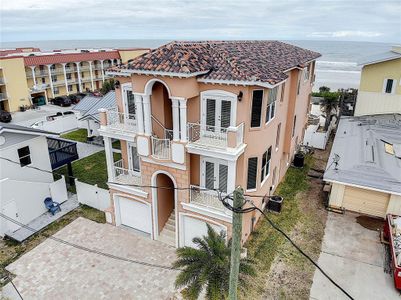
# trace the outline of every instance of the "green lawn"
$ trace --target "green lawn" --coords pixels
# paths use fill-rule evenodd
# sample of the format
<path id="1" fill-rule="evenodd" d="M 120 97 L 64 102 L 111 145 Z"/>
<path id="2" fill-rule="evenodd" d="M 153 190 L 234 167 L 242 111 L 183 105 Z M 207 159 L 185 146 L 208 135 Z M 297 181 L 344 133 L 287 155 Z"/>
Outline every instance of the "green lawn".
<path id="1" fill-rule="evenodd" d="M 284 241 L 284 237 L 280 233 L 273 229 L 262 216 L 255 230 L 252 234 L 250 238 L 244 246 L 248 249 L 248 257 L 255 261 L 258 274 L 254 281 L 254 285 L 249 291 L 250 298 L 260 298 L 264 291 L 266 282 L 266 276 L 269 272 L 272 263 L 279 250 L 281 245 Z M 306 157 L 304 169 L 289 168 L 284 179 L 277 189 L 275 194 L 284 197 L 283 208 L 280 214 L 268 213 L 269 217 L 282 229 L 288 233 L 292 230 L 302 215 L 298 203 L 297 194 L 306 191 L 309 185 L 307 177 L 307 174 L 313 160 L 311 157 Z"/>
<path id="2" fill-rule="evenodd" d="M 94 184 L 98 184 L 99 187 L 107 189 L 107 167 L 106 162 L 105 151 L 100 151 L 90 156 L 83 158 L 72 163 L 73 172 L 73 176 L 79 179 L 79 181 L 94 185 Z M 53 171 L 57 180 L 60 174 L 65 175 L 67 180 L 67 165 Z M 118 153 L 114 153 L 114 161 L 121 159 L 121 154 Z M 75 187 L 68 187 L 69 191 L 75 192 Z"/>
<path id="3" fill-rule="evenodd" d="M 85 129 L 80 129 L 64 134 L 60 135 L 61 138 L 72 140 L 79 142 L 87 142 L 87 130 Z"/>

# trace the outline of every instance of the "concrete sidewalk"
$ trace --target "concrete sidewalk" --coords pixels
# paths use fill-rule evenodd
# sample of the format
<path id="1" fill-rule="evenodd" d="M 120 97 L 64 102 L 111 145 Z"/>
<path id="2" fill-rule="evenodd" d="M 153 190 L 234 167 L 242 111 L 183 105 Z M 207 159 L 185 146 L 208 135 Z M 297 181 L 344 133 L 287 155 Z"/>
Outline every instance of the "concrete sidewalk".
<path id="1" fill-rule="evenodd" d="M 384 273 L 385 254 L 383 245 L 380 243 L 379 232 L 367 229 L 356 222 L 357 214 L 349 213 L 342 215 L 334 213 L 329 213 L 326 226 L 321 252 L 318 263 L 325 271 L 355 299 L 369 299 L 382 300 L 401 299 L 399 292 L 395 289 L 391 275 Z M 316 269 L 314 276 L 310 296 L 311 299 L 327 300 L 332 299 L 349 299 Z"/>

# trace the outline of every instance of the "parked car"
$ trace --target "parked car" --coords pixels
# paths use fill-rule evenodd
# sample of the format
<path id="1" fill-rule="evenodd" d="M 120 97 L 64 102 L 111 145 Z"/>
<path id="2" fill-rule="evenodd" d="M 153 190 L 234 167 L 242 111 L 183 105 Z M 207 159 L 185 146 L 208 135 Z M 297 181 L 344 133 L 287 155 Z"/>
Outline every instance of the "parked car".
<path id="1" fill-rule="evenodd" d="M 72 94 L 67 97 L 71 100 L 71 103 L 74 104 L 80 103 L 78 102 L 88 94 L 82 93 L 78 93 L 76 94 Z"/>
<path id="2" fill-rule="evenodd" d="M 56 97 L 53 99 L 51 101 L 52 104 L 57 105 L 62 107 L 66 106 L 70 106 L 71 104 L 71 100 L 67 97 L 63 96 L 65 97 Z"/>
<path id="3" fill-rule="evenodd" d="M 6 111 L 2 110 L 0 110 L 0 122 L 9 123 L 12 119 L 12 117 L 10 113 Z"/>

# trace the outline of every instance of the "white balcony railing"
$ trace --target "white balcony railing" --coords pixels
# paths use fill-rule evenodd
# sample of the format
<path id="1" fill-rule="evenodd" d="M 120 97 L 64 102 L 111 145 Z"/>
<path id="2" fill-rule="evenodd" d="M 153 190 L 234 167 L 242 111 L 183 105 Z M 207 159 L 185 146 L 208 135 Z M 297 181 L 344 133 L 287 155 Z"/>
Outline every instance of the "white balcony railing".
<path id="1" fill-rule="evenodd" d="M 130 185 L 135 186 L 133 187 L 138 186 L 135 188 L 140 188 L 141 183 L 142 183 L 140 174 L 131 170 L 129 170 L 123 167 L 123 161 L 122 159 L 116 162 L 115 162 L 113 167 L 114 169 L 114 181 L 118 183 Z"/>
<path id="2" fill-rule="evenodd" d="M 169 138 L 167 138 L 161 139 L 153 136 L 151 137 L 152 147 L 152 156 L 157 159 L 164 160 L 169 160 L 171 157 L 171 142 Z"/>
<path id="3" fill-rule="evenodd" d="M 235 127 L 231 126 L 226 128 L 222 127 L 211 126 L 203 124 L 195 123 L 188 123 L 187 127 L 188 133 L 188 139 L 190 144 L 198 145 L 201 146 L 206 147 L 223 148 L 221 149 L 230 148 L 235 148 L 243 144 L 243 138 L 244 124 L 242 123 Z"/>
<path id="4" fill-rule="evenodd" d="M 211 190 L 207 190 L 198 186 L 192 185 L 190 187 L 190 202 L 194 204 L 198 205 L 211 209 L 220 211 L 230 215 L 231 213 L 221 202 L 216 191 Z"/>
<path id="5" fill-rule="evenodd" d="M 30 92 L 35 92 L 47 90 L 45 89 L 50 85 L 48 84 L 39 84 L 35 85 L 30 88 Z"/>
<path id="6" fill-rule="evenodd" d="M 0 93 L 0 101 L 8 99 L 7 98 L 7 94 L 5 93 Z"/>
<path id="7" fill-rule="evenodd" d="M 135 133 L 137 129 L 136 122 L 136 116 L 133 114 L 127 114 L 119 112 L 117 107 L 106 110 L 108 111 L 107 112 L 107 128 L 110 129 L 122 132 L 126 132 Z"/>

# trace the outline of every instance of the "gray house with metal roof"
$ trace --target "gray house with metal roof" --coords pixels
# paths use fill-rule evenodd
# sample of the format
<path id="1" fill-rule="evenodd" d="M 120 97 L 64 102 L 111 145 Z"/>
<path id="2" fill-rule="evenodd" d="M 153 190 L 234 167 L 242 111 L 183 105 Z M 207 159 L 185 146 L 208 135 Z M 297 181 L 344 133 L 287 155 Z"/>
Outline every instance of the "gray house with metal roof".
<path id="1" fill-rule="evenodd" d="M 331 191 L 329 201 L 329 207 L 348 210 L 379 217 L 384 217 L 389 213 L 401 215 L 401 114 L 385 114 L 383 115 L 375 115 L 355 117 L 344 117 L 340 120 L 328 163 L 323 179 L 331 185 Z"/>

